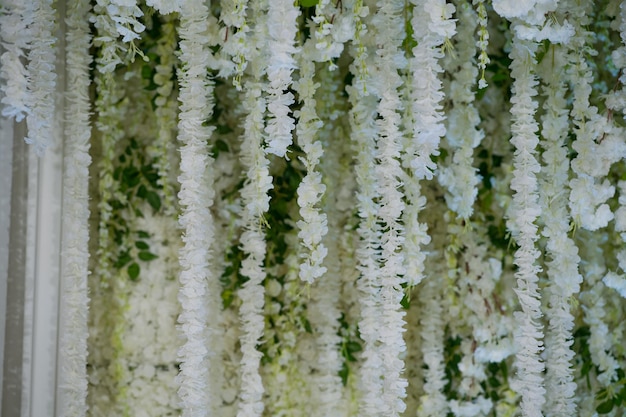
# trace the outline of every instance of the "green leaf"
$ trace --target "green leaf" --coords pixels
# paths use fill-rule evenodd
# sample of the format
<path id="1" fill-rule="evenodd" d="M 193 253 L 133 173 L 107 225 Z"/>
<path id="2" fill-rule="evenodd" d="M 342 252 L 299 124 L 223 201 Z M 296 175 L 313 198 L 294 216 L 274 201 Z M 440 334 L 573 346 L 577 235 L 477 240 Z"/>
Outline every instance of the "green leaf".
<path id="1" fill-rule="evenodd" d="M 342 367 L 339 372 L 339 376 L 340 376 L 342 380 L 343 386 L 346 386 L 349 373 L 349 369 L 347 363 L 343 362 Z"/>
<path id="2" fill-rule="evenodd" d="M 234 299 L 235 295 L 233 291 L 229 289 L 225 289 L 222 293 L 221 295 L 224 309 L 227 309 L 232 303 Z"/>
<path id="3" fill-rule="evenodd" d="M 149 80 L 153 79 L 152 78 L 153 71 L 150 65 L 143 65 L 141 71 L 141 75 L 142 79 Z"/>
<path id="4" fill-rule="evenodd" d="M 136 195 L 140 198 L 146 198 L 147 194 L 147 189 L 142 183 L 138 189 Z"/>
<path id="5" fill-rule="evenodd" d="M 132 258 L 128 252 L 124 252 L 119 255 L 119 256 L 115 263 L 114 262 L 114 267 L 119 268 L 117 269 L 124 267 L 127 263 L 131 261 Z"/>
<path id="6" fill-rule="evenodd" d="M 400 303 L 403 309 L 408 309 L 410 308 L 410 297 L 408 293 L 406 292 L 405 292 L 402 299 Z"/>
<path id="7" fill-rule="evenodd" d="M 149 246 L 146 242 L 142 241 L 139 241 L 135 242 L 136 249 L 137 248 L 141 250 L 149 250 Z"/>
<path id="8" fill-rule="evenodd" d="M 319 2 L 319 0 L 300 0 L 300 5 L 303 7 L 312 7 L 316 6 Z"/>
<path id="9" fill-rule="evenodd" d="M 135 187 L 140 181 L 139 172 L 135 167 L 129 166 L 124 169 L 122 173 L 122 179 L 123 183 L 127 185 L 130 188 Z"/>
<path id="10" fill-rule="evenodd" d="M 136 232 L 138 237 L 143 239 L 148 238 L 150 238 L 150 234 L 149 233 L 145 231 L 140 230 Z"/>
<path id="11" fill-rule="evenodd" d="M 353 353 L 354 353 L 362 351 L 362 347 L 358 342 L 350 341 L 346 344 L 346 348 L 348 352 Z"/>
<path id="12" fill-rule="evenodd" d="M 607 414 L 611 412 L 613 408 L 614 404 L 612 400 L 610 400 L 600 404 L 596 407 L 596 411 L 600 414 Z"/>
<path id="13" fill-rule="evenodd" d="M 134 281 L 136 281 L 138 278 L 140 271 L 140 266 L 135 262 L 134 262 L 128 266 L 127 271 L 130 279 Z"/>
<path id="14" fill-rule="evenodd" d="M 155 211 L 159 211 L 161 207 L 161 201 L 159 195 L 155 192 L 150 192 L 146 193 L 146 198 L 148 202 L 152 207 Z"/>
<path id="15" fill-rule="evenodd" d="M 138 255 L 139 259 L 143 261 L 150 261 L 155 259 L 159 257 L 158 256 L 150 252 L 146 251 L 140 251 Z"/>

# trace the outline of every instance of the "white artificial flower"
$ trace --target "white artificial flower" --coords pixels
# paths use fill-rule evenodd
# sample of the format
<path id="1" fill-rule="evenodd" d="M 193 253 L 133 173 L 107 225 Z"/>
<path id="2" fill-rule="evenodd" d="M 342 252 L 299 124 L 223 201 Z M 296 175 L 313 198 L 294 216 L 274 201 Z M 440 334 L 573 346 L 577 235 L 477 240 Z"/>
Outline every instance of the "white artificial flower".
<path id="1" fill-rule="evenodd" d="M 605 285 L 610 288 L 613 289 L 619 293 L 621 297 L 626 298 L 626 279 L 623 275 L 619 275 L 611 271 L 609 271 L 602 280 Z"/>
<path id="2" fill-rule="evenodd" d="M 294 95 L 286 90 L 292 85 L 291 73 L 296 67 L 294 56 L 298 51 L 294 44 L 297 31 L 297 21 L 299 10 L 291 0 L 277 0 L 269 2 L 269 8 L 267 17 L 268 33 L 269 64 L 266 69 L 268 81 L 266 88 L 268 95 L 267 107 L 270 117 L 265 128 L 268 139 L 266 153 L 284 157 L 288 147 L 292 142 L 292 132 L 295 127 L 294 119 L 289 115 L 290 111 L 289 107 L 294 103 Z"/>
<path id="3" fill-rule="evenodd" d="M 491 411 L 493 404 L 491 400 L 481 396 L 475 400 L 470 402 L 466 401 L 451 400 L 449 404 L 450 406 L 450 411 L 457 417 L 474 417 L 478 416 L 487 415 Z"/>

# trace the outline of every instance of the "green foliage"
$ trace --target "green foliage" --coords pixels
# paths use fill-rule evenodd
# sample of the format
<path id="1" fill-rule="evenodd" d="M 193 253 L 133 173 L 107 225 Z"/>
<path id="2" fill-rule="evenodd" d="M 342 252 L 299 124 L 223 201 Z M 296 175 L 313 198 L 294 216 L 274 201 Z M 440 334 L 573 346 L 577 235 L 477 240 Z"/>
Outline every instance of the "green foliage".
<path id="1" fill-rule="evenodd" d="M 626 406 L 626 379 L 624 370 L 618 368 L 617 373 L 617 381 L 613 382 L 610 386 L 601 389 L 595 394 L 595 399 L 598 404 L 596 407 L 597 414 L 607 414 L 619 407 Z"/>
<path id="2" fill-rule="evenodd" d="M 358 361 L 357 354 L 363 350 L 362 341 L 357 327 L 349 324 L 343 312 L 339 320 L 340 324 L 338 335 L 342 338 L 340 348 L 340 353 L 343 359 L 342 367 L 339 372 L 343 385 L 346 386 L 351 373 L 350 366 Z"/>
<path id="3" fill-rule="evenodd" d="M 222 285 L 222 289 L 221 296 L 224 309 L 229 308 L 234 301 L 237 290 L 249 279 L 240 273 L 241 264 L 244 257 L 244 253 L 238 245 L 234 245 L 226 252 L 226 261 L 227 265 L 220 277 L 220 281 Z"/>
<path id="4" fill-rule="evenodd" d="M 125 269 L 129 278 L 134 281 L 139 279 L 141 271 L 139 261 L 147 262 L 156 259 L 157 255 L 150 251 L 149 240 L 151 236 L 148 232 L 134 229 L 135 219 L 143 217 L 146 205 L 152 208 L 154 213 L 158 213 L 161 209 L 161 200 L 158 192 L 161 187 L 158 182 L 159 176 L 151 161 L 147 160 L 143 148 L 136 139 L 130 138 L 117 159 L 113 177 L 119 191 L 114 193 L 108 203 L 112 209 L 111 217 L 108 222 L 109 233 L 113 238 L 116 255 L 112 266 L 119 270 Z"/>

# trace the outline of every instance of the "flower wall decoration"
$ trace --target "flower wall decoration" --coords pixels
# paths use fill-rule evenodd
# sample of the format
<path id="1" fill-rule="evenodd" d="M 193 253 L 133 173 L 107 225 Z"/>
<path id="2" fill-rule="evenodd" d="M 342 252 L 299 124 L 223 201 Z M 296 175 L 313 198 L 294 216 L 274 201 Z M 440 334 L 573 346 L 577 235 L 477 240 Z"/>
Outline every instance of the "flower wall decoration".
<path id="1" fill-rule="evenodd" d="M 23 138 L 41 158 L 62 154 L 62 192 L 60 276 L 51 277 L 60 290 L 57 338 L 56 414 L 62 416 L 482 416 L 620 416 L 626 409 L 626 201 L 625 124 L 626 4 L 620 0 L 377 0 L 113 0 L 52 2 L 3 0 L 0 4 L 0 98 L 3 116 L 26 128 Z M 25 417 L 30 408 L 14 404 Z M 20 378 L 23 394 L 30 385 Z"/>

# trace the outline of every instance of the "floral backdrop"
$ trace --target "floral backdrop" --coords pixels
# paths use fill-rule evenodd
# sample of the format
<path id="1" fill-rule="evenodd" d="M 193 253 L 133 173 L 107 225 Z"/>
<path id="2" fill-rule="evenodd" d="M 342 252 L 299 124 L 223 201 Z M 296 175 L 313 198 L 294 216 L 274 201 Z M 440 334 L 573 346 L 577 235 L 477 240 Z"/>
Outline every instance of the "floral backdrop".
<path id="1" fill-rule="evenodd" d="M 54 123 L 63 120 L 63 211 L 58 403 L 61 416 L 525 416 L 622 416 L 626 410 L 626 124 L 626 6 L 621 0 L 170 0 L 0 0 L 2 115 L 27 124 L 26 141 L 38 155 L 45 155 Z M 65 87 L 56 83 L 62 70 Z"/>

